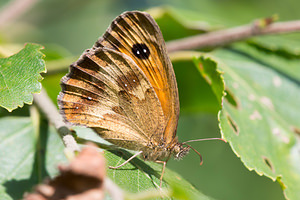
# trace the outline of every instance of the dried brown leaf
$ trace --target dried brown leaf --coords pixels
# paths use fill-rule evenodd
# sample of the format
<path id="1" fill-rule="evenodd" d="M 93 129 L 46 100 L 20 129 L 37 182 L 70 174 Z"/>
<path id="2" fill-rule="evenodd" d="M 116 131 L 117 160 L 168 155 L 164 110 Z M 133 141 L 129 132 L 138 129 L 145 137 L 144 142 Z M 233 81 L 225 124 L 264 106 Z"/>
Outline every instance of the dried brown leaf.
<path id="1" fill-rule="evenodd" d="M 105 162 L 103 154 L 99 152 L 95 146 L 89 145 L 82 150 L 71 162 L 69 165 L 62 165 L 58 166 L 60 174 L 52 180 L 49 180 L 44 183 L 37 186 L 34 193 L 29 194 L 25 196 L 25 200 L 58 200 L 62 199 L 67 200 L 83 200 L 85 199 L 94 200 L 104 199 L 104 189 L 103 184 L 105 176 Z"/>

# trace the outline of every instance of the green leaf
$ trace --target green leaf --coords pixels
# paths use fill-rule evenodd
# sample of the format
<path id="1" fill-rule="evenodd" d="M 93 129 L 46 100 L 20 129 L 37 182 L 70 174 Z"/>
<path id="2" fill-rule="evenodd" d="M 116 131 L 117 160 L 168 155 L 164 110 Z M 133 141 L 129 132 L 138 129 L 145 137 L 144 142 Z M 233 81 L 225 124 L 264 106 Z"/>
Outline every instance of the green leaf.
<path id="1" fill-rule="evenodd" d="M 221 109 L 222 100 L 224 95 L 224 83 L 222 75 L 221 77 L 221 73 L 217 68 L 217 63 L 210 59 L 212 58 L 199 57 L 200 60 L 194 59 L 194 62 L 200 72 L 202 76 L 211 87 L 212 90 L 217 98 L 218 104 L 220 105 L 219 109 Z"/>
<path id="2" fill-rule="evenodd" d="M 0 187 L 0 199 L 3 200 L 12 200 L 12 199 L 5 191 L 5 186 L 4 188 L 1 184 Z"/>
<path id="3" fill-rule="evenodd" d="M 51 126 L 45 121 L 43 125 L 40 127 L 44 128 L 44 132 L 40 132 L 48 137 L 46 137 L 47 142 L 46 140 L 43 145 L 41 145 L 45 152 L 45 162 L 44 166 L 47 174 L 47 176 L 53 177 L 52 178 L 58 174 L 58 167 L 57 169 L 58 164 L 65 164 L 69 162 L 64 153 L 65 146 L 64 145 L 62 139 L 52 125 Z"/>
<path id="4" fill-rule="evenodd" d="M 226 139 L 235 153 L 241 160 L 249 170 L 254 170 L 260 175 L 264 175 L 270 178 L 274 181 L 276 180 L 281 184 L 287 198 L 292 199 L 297 199 L 300 195 L 300 159 L 299 129 L 300 91 L 299 85 L 291 81 L 281 74 L 273 70 L 262 64 L 256 59 L 252 59 L 248 56 L 241 55 L 231 51 L 219 50 L 213 54 L 218 58 L 218 66 L 224 73 L 225 84 L 227 95 L 223 103 L 223 108 L 219 115 L 220 125 L 222 137 Z"/>
<path id="5" fill-rule="evenodd" d="M 283 57 L 292 59 L 296 58 L 300 58 L 300 45 L 299 38 L 300 40 L 299 34 L 295 34 L 291 33 L 290 34 L 280 35 L 282 36 L 274 35 L 269 35 L 262 37 L 257 37 L 250 40 L 247 43 L 267 53 L 271 53 L 276 54 Z"/>
<path id="6" fill-rule="evenodd" d="M 109 169 L 107 173 L 110 178 L 117 184 L 126 191 L 134 193 L 145 191 L 152 189 L 157 189 L 159 188 L 162 165 L 152 162 L 146 162 L 138 158 L 135 158 L 129 163 L 119 169 Z M 182 178 L 179 174 L 166 168 L 165 173 L 163 178 L 164 182 L 163 181 L 162 187 L 169 187 L 167 183 L 171 183 L 170 187 L 175 190 L 178 196 L 186 196 L 186 199 L 195 199 L 194 197 L 198 197 L 197 199 L 211 199 L 198 191 L 198 190 L 187 181 Z M 133 155 L 125 151 L 119 151 L 110 152 L 106 151 L 105 153 L 107 161 L 108 166 L 115 166 L 119 165 L 124 162 Z M 180 187 L 184 192 L 181 191 L 175 187 L 176 185 L 180 185 Z M 157 192 L 157 197 L 161 197 L 158 189 Z"/>
<path id="7" fill-rule="evenodd" d="M 35 143 L 33 126 L 31 122 L 30 118 L 25 118 L 7 117 L 0 120 L 1 137 L 0 154 L 0 182 L 3 188 L 7 188 L 2 190 L 1 195 L 9 196 L 13 199 L 18 199 L 22 197 L 24 191 L 28 191 L 34 183 L 37 183 L 36 177 L 31 179 L 31 172 L 33 169 L 35 147 Z"/>
<path id="8" fill-rule="evenodd" d="M 70 52 L 62 46 L 61 46 L 57 44 L 49 44 L 45 45 L 45 50 L 44 48 L 43 52 L 45 55 L 45 60 L 46 62 L 64 59 L 72 56 Z M 48 65 L 47 63 L 47 70 L 49 70 Z M 66 67 L 69 65 L 65 66 Z"/>
<path id="9" fill-rule="evenodd" d="M 251 45 L 243 43 L 240 43 L 233 45 L 233 50 L 237 53 L 246 55 L 254 60 L 261 63 L 265 66 L 269 68 L 271 68 L 281 73 L 289 79 L 290 79 L 296 82 L 300 83 L 300 57 L 297 58 L 297 55 L 289 51 L 283 54 L 281 51 L 283 51 L 284 50 L 266 50 L 266 47 L 259 47 L 255 45 L 251 44 Z M 281 52 L 280 54 L 279 51 Z"/>
<path id="10" fill-rule="evenodd" d="M 163 34 L 164 40 L 166 41 L 173 40 L 181 38 L 198 34 L 205 32 L 204 30 L 200 30 L 199 26 L 196 28 L 190 25 L 189 25 L 191 21 L 189 20 L 185 20 L 184 21 L 182 17 L 177 16 L 177 13 L 172 10 L 174 9 L 168 8 L 155 8 L 157 9 L 152 9 L 148 11 L 155 19 L 155 20 L 158 24 Z M 173 33 L 176 32 L 176 34 Z M 198 23 L 199 25 L 199 20 Z"/>
<path id="11" fill-rule="evenodd" d="M 211 88 L 208 82 L 206 82 L 205 77 L 203 78 L 199 72 L 195 67 L 191 56 L 186 60 L 177 60 L 173 61 L 173 64 L 175 72 L 178 85 L 179 94 L 181 111 L 184 112 L 188 112 L 192 113 L 201 112 L 217 113 L 219 109 L 218 106 L 218 101 Z"/>
<path id="12" fill-rule="evenodd" d="M 59 85 L 61 79 L 67 72 L 68 71 L 59 73 L 49 76 L 46 76 L 48 77 L 44 79 L 42 85 L 45 90 L 46 90 L 48 95 L 56 106 L 57 102 L 57 97 L 61 89 L 60 84 Z"/>
<path id="13" fill-rule="evenodd" d="M 32 93 L 38 93 L 41 89 L 41 85 L 40 81 L 43 79 L 39 73 L 46 72 L 45 63 L 43 59 L 44 55 L 40 51 L 42 48 L 42 46 L 35 44 L 27 44 L 20 52 L 7 58 L 0 58 L 0 105 L 10 111 L 14 110 L 18 107 L 23 107 L 24 103 L 31 104 L 33 99 Z"/>
<path id="14" fill-rule="evenodd" d="M 57 174 L 57 163 L 67 162 L 63 152 L 64 147 L 60 138 L 53 127 L 49 127 L 47 122 L 42 122 L 40 128 L 41 132 L 40 134 L 32 122 L 32 119 L 28 117 L 2 117 L 0 120 L 0 136 L 1 140 L 0 151 L 0 199 L 21 199 L 25 192 L 29 192 L 36 184 L 41 183 L 44 178 L 50 176 L 52 177 Z"/>
<path id="15" fill-rule="evenodd" d="M 137 157 L 125 165 L 120 168 L 116 169 L 108 169 L 107 174 L 112 180 L 114 182 L 127 192 L 133 193 L 137 193 L 149 190 L 157 189 L 159 188 L 161 171 L 162 169 L 162 164 L 158 164 L 153 162 L 146 162 Z M 163 179 L 163 188 L 169 188 L 173 191 L 171 196 L 175 198 L 180 197 L 184 197 L 179 199 L 213 199 L 198 191 L 198 190 L 187 181 L 185 180 L 178 174 L 173 171 L 166 168 L 166 170 Z M 105 150 L 105 155 L 107 163 L 107 166 L 117 166 L 123 163 L 135 153 L 131 152 L 118 148 L 114 150 Z M 102 139 L 95 133 L 91 129 L 78 127 L 75 127 L 76 132 L 78 135 L 79 140 L 95 141 L 99 145 L 106 148 L 113 149 L 116 147 L 111 146 L 108 142 Z M 160 194 L 159 190 L 154 190 L 155 194 L 157 191 L 157 198 L 159 198 Z M 180 189 L 176 187 L 180 185 Z M 170 186 L 167 184 L 169 182 Z"/>

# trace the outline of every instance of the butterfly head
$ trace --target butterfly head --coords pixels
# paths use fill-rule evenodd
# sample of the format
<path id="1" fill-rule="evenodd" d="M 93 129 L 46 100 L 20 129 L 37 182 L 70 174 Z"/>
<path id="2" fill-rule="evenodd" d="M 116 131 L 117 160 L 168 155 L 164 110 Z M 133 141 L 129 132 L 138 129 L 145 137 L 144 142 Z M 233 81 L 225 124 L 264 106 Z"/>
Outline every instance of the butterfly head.
<path id="1" fill-rule="evenodd" d="M 178 143 L 174 146 L 173 155 L 174 153 L 174 158 L 176 159 L 180 159 L 182 158 L 189 153 L 190 147 L 188 146 L 185 147 L 185 146 L 182 145 L 184 144 Z"/>

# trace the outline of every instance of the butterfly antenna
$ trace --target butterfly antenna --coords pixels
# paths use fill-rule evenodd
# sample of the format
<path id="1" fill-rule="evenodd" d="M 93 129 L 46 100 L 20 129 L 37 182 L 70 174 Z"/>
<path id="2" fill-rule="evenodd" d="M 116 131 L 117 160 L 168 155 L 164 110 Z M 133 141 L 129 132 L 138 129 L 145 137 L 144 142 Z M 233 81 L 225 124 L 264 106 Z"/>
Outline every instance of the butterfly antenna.
<path id="1" fill-rule="evenodd" d="M 195 149 L 191 146 L 185 143 L 181 143 L 185 145 L 186 145 L 192 149 L 194 150 L 194 152 L 198 154 L 200 158 L 200 165 L 204 164 L 203 163 L 202 155 Z"/>
<path id="2" fill-rule="evenodd" d="M 200 158 L 200 165 L 204 164 L 203 163 L 202 155 L 195 149 L 191 146 L 188 144 L 186 144 L 190 142 L 203 141 L 216 140 L 220 140 L 226 142 L 224 143 L 228 142 L 224 139 L 220 138 L 206 138 L 202 139 L 190 140 L 182 143 L 183 145 L 187 145 L 189 147 L 193 150 L 194 150 L 194 152 L 198 154 Z"/>
<path id="3" fill-rule="evenodd" d="M 181 143 L 184 144 L 191 142 L 202 141 L 216 140 L 220 140 L 225 142 L 226 143 L 228 142 L 224 139 L 220 138 L 206 138 L 202 139 L 191 140 Z"/>

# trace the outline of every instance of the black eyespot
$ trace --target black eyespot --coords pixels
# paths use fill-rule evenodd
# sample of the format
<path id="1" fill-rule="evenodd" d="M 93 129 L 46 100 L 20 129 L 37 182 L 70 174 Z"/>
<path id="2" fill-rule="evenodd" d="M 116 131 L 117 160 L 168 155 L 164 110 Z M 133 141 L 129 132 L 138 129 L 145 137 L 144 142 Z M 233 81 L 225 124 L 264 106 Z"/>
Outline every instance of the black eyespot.
<path id="1" fill-rule="evenodd" d="M 138 58 L 143 59 L 148 59 L 150 54 L 150 51 L 148 47 L 144 44 L 141 44 L 137 43 L 139 44 L 134 44 L 132 48 L 132 51 L 134 55 Z"/>

